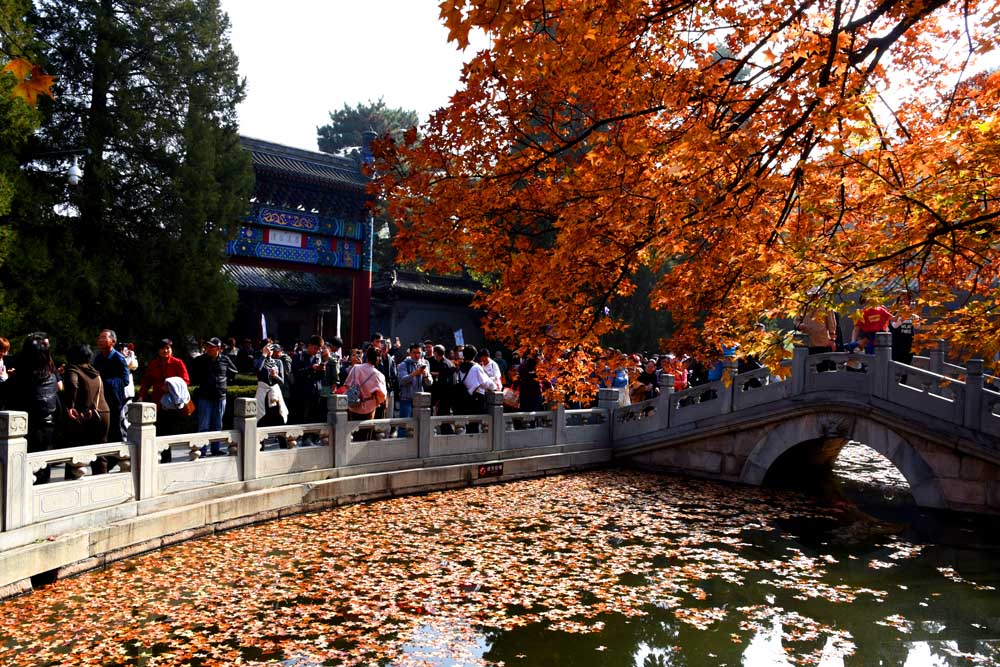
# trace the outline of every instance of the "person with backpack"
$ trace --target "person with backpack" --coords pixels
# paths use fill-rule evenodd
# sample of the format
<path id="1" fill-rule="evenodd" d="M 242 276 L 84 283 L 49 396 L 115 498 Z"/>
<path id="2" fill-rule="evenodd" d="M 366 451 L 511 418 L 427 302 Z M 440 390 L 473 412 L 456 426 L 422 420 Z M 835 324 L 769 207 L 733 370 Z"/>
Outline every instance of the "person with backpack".
<path id="1" fill-rule="evenodd" d="M 387 394 L 386 378 L 377 367 L 381 352 L 374 346 L 370 346 L 365 353 L 365 362 L 351 367 L 343 385 L 348 403 L 348 421 L 361 421 L 373 419 L 377 407 L 385 403 Z M 360 436 L 356 439 L 369 439 L 370 433 Z"/>

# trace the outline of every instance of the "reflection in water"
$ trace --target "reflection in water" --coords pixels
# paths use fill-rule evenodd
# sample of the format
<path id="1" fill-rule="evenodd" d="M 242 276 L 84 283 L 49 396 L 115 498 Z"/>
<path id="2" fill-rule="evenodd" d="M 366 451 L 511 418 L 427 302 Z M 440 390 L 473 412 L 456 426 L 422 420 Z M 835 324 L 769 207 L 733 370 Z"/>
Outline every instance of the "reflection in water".
<path id="1" fill-rule="evenodd" d="M 763 665 L 767 665 L 775 667 L 792 667 L 793 663 L 786 657 L 782 644 L 782 627 L 779 618 L 774 618 L 770 626 L 757 632 L 743 653 L 742 664 L 746 667 L 757 667 Z"/>
<path id="2" fill-rule="evenodd" d="M 909 645 L 909 650 L 904 667 L 947 667 L 948 663 L 943 657 L 932 655 L 929 642 L 916 642 Z"/>
<path id="3" fill-rule="evenodd" d="M 661 667 L 820 665 L 824 667 L 903 666 L 928 654 L 949 667 L 997 664 L 1000 653 L 991 641 L 1000 635 L 1000 577 L 990 550 L 962 545 L 945 547 L 872 531 L 843 535 L 842 527 L 856 516 L 798 494 L 630 472 L 604 471 L 477 487 L 388 500 L 288 518 L 170 547 L 0 603 L 0 664 L 6 667 L 80 665 L 162 667 L 243 665 L 433 667 L 492 666 Z"/>

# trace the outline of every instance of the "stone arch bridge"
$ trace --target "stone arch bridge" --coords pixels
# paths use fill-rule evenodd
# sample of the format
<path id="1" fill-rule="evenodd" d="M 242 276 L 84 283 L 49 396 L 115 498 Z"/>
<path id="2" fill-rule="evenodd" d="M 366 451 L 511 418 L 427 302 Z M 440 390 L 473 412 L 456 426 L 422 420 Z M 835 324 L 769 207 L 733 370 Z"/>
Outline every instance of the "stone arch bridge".
<path id="1" fill-rule="evenodd" d="M 735 380 L 690 389 L 614 411 L 613 436 L 615 460 L 642 467 L 666 469 L 723 480 L 753 484 L 784 475 L 807 476 L 812 472 L 830 468 L 843 446 L 850 441 L 862 442 L 890 460 L 907 480 L 918 506 L 975 512 L 1000 512 L 1000 392 L 987 386 L 982 361 L 970 360 L 965 368 L 945 363 L 941 347 L 929 358 L 914 360 L 922 368 L 892 361 L 888 334 L 879 335 L 875 356 L 849 353 L 809 354 L 803 340 L 794 350 L 790 380 L 778 381 L 767 368 L 732 376 Z"/>

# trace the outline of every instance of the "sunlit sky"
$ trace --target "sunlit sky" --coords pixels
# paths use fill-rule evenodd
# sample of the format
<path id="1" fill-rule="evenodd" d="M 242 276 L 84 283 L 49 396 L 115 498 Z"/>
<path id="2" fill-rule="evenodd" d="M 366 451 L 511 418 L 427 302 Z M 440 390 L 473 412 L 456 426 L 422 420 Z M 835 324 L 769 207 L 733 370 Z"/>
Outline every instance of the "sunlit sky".
<path id="1" fill-rule="evenodd" d="M 438 0 L 222 0 L 221 6 L 231 19 L 231 41 L 240 61 L 240 69 L 247 82 L 247 97 L 239 109 L 241 134 L 316 151 L 316 127 L 327 123 L 329 111 L 383 98 L 388 106 L 416 110 L 423 121 L 435 109 L 445 105 L 458 86 L 464 56 L 447 39 L 447 31 L 438 19 Z"/>

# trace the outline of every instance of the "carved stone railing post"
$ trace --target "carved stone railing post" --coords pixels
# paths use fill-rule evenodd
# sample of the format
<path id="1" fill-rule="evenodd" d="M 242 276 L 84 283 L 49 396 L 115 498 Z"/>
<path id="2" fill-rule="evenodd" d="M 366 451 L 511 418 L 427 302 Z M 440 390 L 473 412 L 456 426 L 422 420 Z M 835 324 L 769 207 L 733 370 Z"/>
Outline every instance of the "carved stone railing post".
<path id="1" fill-rule="evenodd" d="M 598 400 L 597 405 L 598 409 L 607 410 L 607 437 L 613 441 L 614 432 L 615 412 L 618 406 L 620 395 L 619 389 L 613 388 L 600 388 L 598 391 Z"/>
<path id="2" fill-rule="evenodd" d="M 491 451 L 498 452 L 503 450 L 505 436 L 503 406 L 503 396 L 502 392 L 486 391 L 486 399 L 487 413 L 491 419 Z"/>
<path id="3" fill-rule="evenodd" d="M 964 426 L 972 430 L 979 430 L 981 426 L 981 420 L 984 383 L 984 361 L 980 359 L 969 359 L 966 364 L 966 380 L 964 396 Z"/>
<path id="4" fill-rule="evenodd" d="M 240 432 L 240 446 L 239 450 L 241 479 L 246 482 L 257 478 L 257 461 L 260 449 L 260 445 L 257 434 L 257 399 L 242 397 L 237 399 L 234 408 L 234 429 Z"/>
<path id="5" fill-rule="evenodd" d="M 948 342 L 944 339 L 938 339 L 936 346 L 929 351 L 929 370 L 933 373 L 940 375 L 944 375 L 944 366 L 948 350 Z"/>
<path id="6" fill-rule="evenodd" d="M 809 340 L 808 335 L 801 333 L 796 333 L 793 337 L 793 341 L 794 347 L 793 352 L 791 377 L 787 385 L 788 389 L 789 395 L 797 395 L 804 392 L 806 384 L 809 350 Z"/>
<path id="7" fill-rule="evenodd" d="M 556 407 L 554 411 L 554 445 L 562 445 L 566 444 L 566 407 L 564 403 L 560 402 Z"/>
<path id="8" fill-rule="evenodd" d="M 30 521 L 31 506 L 30 495 L 33 477 L 27 462 L 27 446 L 28 416 L 26 412 L 14 412 L 2 411 L 0 415 L 0 464 L 4 476 L 0 480 L 0 502 L 2 502 L 3 515 L 2 530 L 9 531 L 27 525 Z"/>
<path id="9" fill-rule="evenodd" d="M 618 406 L 620 395 L 619 389 L 614 388 L 600 388 L 598 391 L 598 402 L 597 407 L 600 409 L 615 410 Z"/>
<path id="10" fill-rule="evenodd" d="M 734 395 L 736 384 L 735 379 L 738 372 L 738 362 L 736 358 L 732 357 L 727 357 L 723 360 L 724 366 L 724 370 L 722 376 L 723 386 L 720 392 L 719 397 L 721 404 L 720 408 L 723 414 L 731 413 L 735 402 Z"/>
<path id="11" fill-rule="evenodd" d="M 424 392 L 416 392 L 413 397 L 413 414 L 417 421 L 416 430 L 416 434 L 418 446 L 418 455 L 422 460 L 430 457 L 431 448 L 432 428 L 431 420 L 432 414 L 432 409 L 431 394 Z"/>
<path id="12" fill-rule="evenodd" d="M 887 332 L 878 332 L 875 336 L 875 360 L 870 389 L 872 395 L 882 399 L 888 399 L 890 383 L 896 381 L 892 377 L 890 366 L 892 349 L 891 348 L 891 334 Z"/>
<path id="13" fill-rule="evenodd" d="M 127 433 L 127 441 L 130 447 L 136 500 L 144 500 L 159 495 L 157 467 L 159 463 L 159 453 L 156 447 L 156 405 L 152 403 L 133 402 L 129 405 L 128 414 L 130 424 Z"/>
<path id="14" fill-rule="evenodd" d="M 673 374 L 662 374 L 660 382 L 661 382 L 660 393 L 657 404 L 658 420 L 658 430 L 669 428 L 671 412 L 670 407 L 670 399 L 675 390 L 675 379 Z"/>
<path id="15" fill-rule="evenodd" d="M 341 467 L 347 465 L 348 449 L 348 444 L 351 438 L 348 420 L 348 407 L 347 396 L 342 394 L 332 394 L 328 400 L 328 419 L 333 431 L 333 467 Z"/>

